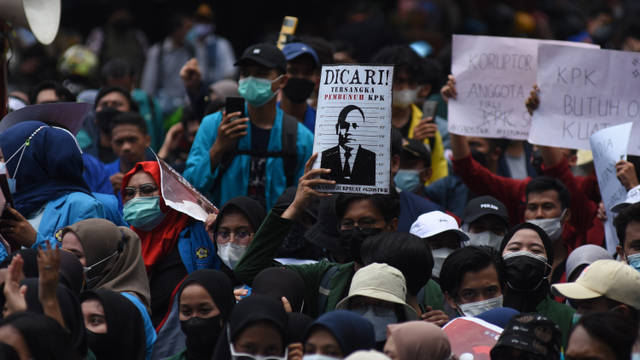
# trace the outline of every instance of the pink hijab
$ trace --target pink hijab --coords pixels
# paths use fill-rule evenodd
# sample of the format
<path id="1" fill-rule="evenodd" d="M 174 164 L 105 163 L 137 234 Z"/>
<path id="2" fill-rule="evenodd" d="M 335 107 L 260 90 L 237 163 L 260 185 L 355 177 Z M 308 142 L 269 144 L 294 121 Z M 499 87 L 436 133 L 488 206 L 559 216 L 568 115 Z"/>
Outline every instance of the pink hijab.
<path id="1" fill-rule="evenodd" d="M 411 321 L 388 326 L 388 334 L 393 337 L 396 347 L 399 360 L 441 360 L 454 359 L 448 337 L 444 331 L 436 325 L 423 321 Z"/>

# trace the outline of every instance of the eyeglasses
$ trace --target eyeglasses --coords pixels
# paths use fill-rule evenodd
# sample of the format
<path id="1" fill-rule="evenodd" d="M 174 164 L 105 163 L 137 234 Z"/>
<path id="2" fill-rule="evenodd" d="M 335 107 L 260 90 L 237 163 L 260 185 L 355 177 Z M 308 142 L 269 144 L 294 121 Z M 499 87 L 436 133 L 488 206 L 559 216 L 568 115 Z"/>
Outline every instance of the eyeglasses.
<path id="1" fill-rule="evenodd" d="M 347 219 L 340 220 L 337 224 L 338 230 L 351 230 L 357 226 L 361 228 L 371 228 L 375 227 L 377 221 L 385 220 L 384 219 L 362 218 L 361 220 L 355 221 Z"/>
<path id="2" fill-rule="evenodd" d="M 249 245 L 251 236 L 255 236 L 255 233 L 241 232 L 236 233 L 232 233 L 221 231 L 223 232 L 216 232 L 214 235 L 217 243 L 223 245 L 230 241 L 231 236 L 233 236 L 235 242 L 241 245 L 245 246 Z"/>
<path id="3" fill-rule="evenodd" d="M 137 189 L 133 187 L 126 187 L 124 190 L 125 195 L 125 199 L 130 199 L 134 197 L 138 192 L 141 197 L 147 197 L 154 196 L 155 191 L 157 191 L 158 187 L 150 183 L 145 184 L 141 185 L 139 189 Z"/>
<path id="4" fill-rule="evenodd" d="M 382 301 L 383 304 L 386 303 L 385 305 L 381 306 L 373 306 L 369 305 L 363 306 L 359 306 L 359 304 L 355 304 L 351 305 L 349 310 L 362 316 L 366 313 L 371 309 L 376 316 L 381 317 L 386 317 L 395 314 L 395 311 L 386 307 L 382 307 L 387 306 L 387 302 Z"/>

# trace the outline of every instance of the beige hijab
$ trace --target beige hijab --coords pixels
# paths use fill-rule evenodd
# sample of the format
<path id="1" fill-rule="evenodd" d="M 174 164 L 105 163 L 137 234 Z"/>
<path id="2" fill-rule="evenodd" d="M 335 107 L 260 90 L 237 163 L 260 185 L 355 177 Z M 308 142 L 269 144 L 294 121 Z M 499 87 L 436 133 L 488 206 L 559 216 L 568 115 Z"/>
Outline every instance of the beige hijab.
<path id="1" fill-rule="evenodd" d="M 92 268 L 86 274 L 87 283 L 85 287 L 92 290 L 105 289 L 121 293 L 129 293 L 135 296 L 150 310 L 150 288 L 142 257 L 140 240 L 136 233 L 127 227 L 117 226 L 108 220 L 95 218 L 80 221 L 63 229 L 62 236 L 69 231 L 73 232 L 78 238 L 83 248 L 87 266 Z M 110 257 L 110 258 L 98 264 L 102 260 Z"/>
<path id="2" fill-rule="evenodd" d="M 458 359 L 452 355 L 452 351 L 447 334 L 439 326 L 423 321 L 411 321 L 403 323 L 388 325 L 388 333 L 392 336 L 397 348 L 397 353 L 399 360 L 437 360 Z"/>

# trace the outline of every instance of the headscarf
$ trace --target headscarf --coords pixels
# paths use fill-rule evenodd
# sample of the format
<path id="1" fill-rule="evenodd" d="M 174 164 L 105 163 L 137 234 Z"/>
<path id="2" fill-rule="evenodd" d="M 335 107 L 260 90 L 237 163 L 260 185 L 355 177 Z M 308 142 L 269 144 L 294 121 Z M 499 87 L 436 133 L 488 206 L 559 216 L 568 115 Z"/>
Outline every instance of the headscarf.
<path id="1" fill-rule="evenodd" d="M 101 289 L 110 290 L 121 293 L 126 292 L 135 295 L 149 310 L 150 298 L 150 289 L 141 254 L 139 237 L 130 229 L 122 226 L 118 227 L 110 221 L 102 219 L 86 219 L 64 228 L 62 232 L 62 236 L 69 231 L 73 232 L 79 240 L 83 248 L 87 267 L 94 267 L 86 273 L 87 278 L 86 289 Z M 117 252 L 121 248 L 120 253 L 97 265 L 93 265 Z"/>
<path id="2" fill-rule="evenodd" d="M 21 249 L 8 255 L 0 264 L 0 269 L 7 268 L 15 256 L 20 255 L 24 262 L 22 271 L 26 278 L 35 278 L 39 277 L 39 270 L 37 260 L 38 251 L 35 249 Z"/>
<path id="3" fill-rule="evenodd" d="M 83 314 L 80 304 L 74 294 L 65 286 L 59 285 L 57 288 L 57 298 L 65 326 L 70 335 L 72 345 L 78 354 L 83 358 L 87 356 L 87 340 Z M 40 314 L 44 314 L 44 310 L 39 298 L 39 278 L 29 278 L 20 281 L 20 286 L 27 285 L 27 290 L 25 296 L 28 311 Z M 0 297 L 0 308 L 4 307 L 6 300 L 3 293 Z"/>
<path id="4" fill-rule="evenodd" d="M 188 285 L 196 283 L 202 286 L 206 290 L 213 300 L 220 313 L 224 327 L 230 314 L 236 303 L 233 286 L 231 281 L 226 275 L 219 271 L 210 269 L 201 269 L 193 272 L 186 277 L 180 286 L 178 292 L 178 299 L 180 299 L 183 291 Z M 185 341 L 187 350 L 186 355 L 186 360 L 197 359 L 210 359 L 215 349 L 219 334 L 211 334 L 211 340 L 205 347 L 192 341 L 188 336 Z"/>
<path id="5" fill-rule="evenodd" d="M 304 282 L 301 276 L 292 270 L 278 267 L 272 267 L 261 271 L 254 279 L 252 285 L 252 294 L 258 294 L 272 297 L 281 302 L 281 298 L 286 297 L 290 304 L 293 312 L 301 313 L 305 302 L 304 297 L 305 287 Z"/>
<path id="6" fill-rule="evenodd" d="M 60 263 L 59 267 L 60 277 L 60 282 L 73 292 L 76 297 L 79 296 L 83 286 L 84 278 L 83 266 L 77 257 L 72 253 L 65 250 L 60 250 Z"/>
<path id="7" fill-rule="evenodd" d="M 439 326 L 423 321 L 411 321 L 399 324 L 388 325 L 388 333 L 392 336 L 396 346 L 399 360 L 419 360 L 423 359 L 438 360 L 446 360 L 451 356 L 452 351 L 447 334 Z"/>
<path id="8" fill-rule="evenodd" d="M 566 263 L 566 270 L 567 280 L 571 278 L 575 270 L 582 265 L 589 265 L 598 260 L 611 260 L 614 258 L 605 249 L 599 246 L 591 244 L 585 244 L 575 249 L 568 257 Z"/>
<path id="9" fill-rule="evenodd" d="M 262 295 L 251 295 L 238 302 L 231 313 L 222 335 L 219 337 L 213 357 L 214 360 L 231 360 L 230 346 L 239 334 L 249 326 L 261 321 L 267 321 L 276 327 L 282 335 L 284 349 L 288 341 L 287 330 L 288 316 L 282 303 L 270 297 Z M 230 338 L 226 335 L 228 330 Z"/>
<path id="10" fill-rule="evenodd" d="M 536 290 L 530 291 L 519 291 L 509 287 L 504 297 L 504 302 L 503 306 L 518 310 L 523 313 L 528 312 L 536 312 L 536 309 L 540 302 L 544 300 L 549 295 L 549 281 L 545 278 Z M 539 226 L 526 222 L 514 226 L 504 237 L 499 250 L 501 255 L 512 237 L 519 231 L 525 229 L 533 230 L 537 233 L 541 240 L 545 249 L 547 256 L 547 264 L 552 265 L 554 260 L 554 256 L 553 243 L 547 234 Z"/>
<path id="11" fill-rule="evenodd" d="M 304 338 L 305 343 L 310 336 L 316 329 L 320 327 L 329 331 L 337 341 L 342 351 L 344 358 L 356 351 L 373 349 L 376 347 L 375 336 L 372 323 L 368 320 L 350 311 L 344 310 L 337 310 L 323 314 L 306 330 Z"/>
<path id="12" fill-rule="evenodd" d="M 288 332 L 289 336 L 288 341 L 289 344 L 298 343 L 304 343 L 304 335 L 308 327 L 312 324 L 314 320 L 310 316 L 300 313 L 292 312 L 288 314 L 289 318 L 288 327 Z"/>
<path id="13" fill-rule="evenodd" d="M 381 352 L 376 350 L 361 350 L 356 352 L 355 352 L 349 356 L 344 358 L 344 360 L 392 360 L 388 356 Z"/>
<path id="14" fill-rule="evenodd" d="M 83 292 L 80 297 L 81 302 L 91 299 L 95 299 L 99 300 L 103 308 L 107 326 L 107 334 L 91 334 L 88 336 L 95 336 L 100 341 L 101 347 L 93 346 L 91 350 L 98 360 L 116 359 L 121 360 L 144 360 L 146 353 L 146 337 L 143 319 L 139 310 L 129 299 L 118 293 L 108 290 L 89 290 Z"/>
<path id="15" fill-rule="evenodd" d="M 180 233 L 186 228 L 193 219 L 187 215 L 168 207 L 164 203 L 161 181 L 160 169 L 157 161 L 144 161 L 146 162 L 137 163 L 134 168 L 123 177 L 121 191 L 123 200 L 125 196 L 125 189 L 128 185 L 130 178 L 137 172 L 141 170 L 146 172 L 153 177 L 160 189 L 160 195 L 161 199 L 160 204 L 161 211 L 166 214 L 164 219 L 160 224 L 150 231 L 143 231 L 132 226 L 131 228 L 140 237 L 142 256 L 147 273 L 151 272 L 156 265 L 165 258 L 178 242 Z"/>
<path id="16" fill-rule="evenodd" d="M 83 176 L 84 164 L 81 151 L 75 139 L 71 133 L 63 129 L 51 127 L 43 122 L 35 121 L 27 121 L 16 124 L 0 134 L 0 147 L 4 156 L 7 160 L 6 165 L 10 176 L 16 180 L 16 191 L 13 195 L 14 203 L 17 211 L 26 216 L 41 208 L 50 201 L 75 192 L 81 192 L 91 196 L 90 189 Z M 29 145 L 18 151 L 32 135 Z"/>

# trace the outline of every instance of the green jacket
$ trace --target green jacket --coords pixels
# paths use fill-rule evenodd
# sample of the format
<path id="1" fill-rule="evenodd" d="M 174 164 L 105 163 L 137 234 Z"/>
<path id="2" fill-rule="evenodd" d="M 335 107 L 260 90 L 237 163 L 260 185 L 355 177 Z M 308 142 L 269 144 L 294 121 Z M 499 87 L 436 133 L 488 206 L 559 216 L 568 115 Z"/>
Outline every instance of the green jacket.
<path id="1" fill-rule="evenodd" d="M 274 260 L 277 252 L 295 222 L 281 217 L 282 210 L 272 209 L 258 230 L 246 252 L 234 268 L 234 276 L 243 283 L 252 286 L 252 281 L 259 272 L 269 267 L 280 267 L 284 266 Z M 321 315 L 319 309 L 319 293 L 322 281 L 326 273 L 335 266 L 339 270 L 332 275 L 329 282 L 328 293 L 323 291 L 327 296 L 326 305 L 322 312 L 326 312 L 334 310 L 339 301 L 346 297 L 354 272 L 354 263 L 339 264 L 323 261 L 314 264 L 298 265 L 287 265 L 283 267 L 294 271 L 301 276 L 305 284 L 305 295 L 311 311 L 311 315 L 315 318 Z M 430 306 L 435 310 L 443 310 L 443 298 L 441 290 L 438 284 L 431 280 L 425 287 L 425 293 L 423 305 Z"/>
<path id="2" fill-rule="evenodd" d="M 562 342 L 563 348 L 566 350 L 570 332 L 572 328 L 572 324 L 573 314 L 577 311 L 569 306 L 560 303 L 554 300 L 548 295 L 536 308 L 537 313 L 546 317 L 561 328 L 563 341 Z"/>
<path id="3" fill-rule="evenodd" d="M 185 349 L 178 353 L 170 357 L 166 358 L 163 359 L 165 360 L 185 360 L 186 358 L 186 347 Z"/>

